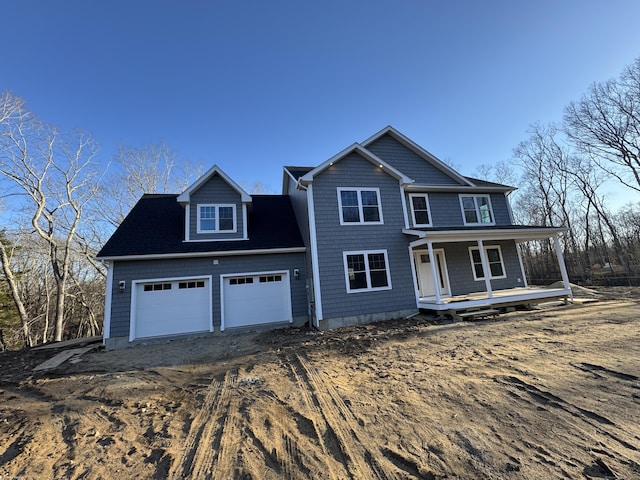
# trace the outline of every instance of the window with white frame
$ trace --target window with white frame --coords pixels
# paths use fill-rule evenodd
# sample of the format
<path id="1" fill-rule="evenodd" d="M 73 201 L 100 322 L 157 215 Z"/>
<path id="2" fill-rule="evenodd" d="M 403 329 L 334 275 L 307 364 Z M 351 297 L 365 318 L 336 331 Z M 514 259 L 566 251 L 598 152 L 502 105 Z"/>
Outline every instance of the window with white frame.
<path id="1" fill-rule="evenodd" d="M 494 218 L 491 205 L 490 197 L 487 195 L 460 195 L 460 201 L 465 225 L 473 225 L 494 224 Z"/>
<path id="2" fill-rule="evenodd" d="M 485 246 L 484 249 L 490 272 L 490 279 L 495 279 L 506 278 L 506 276 L 503 259 L 501 252 L 500 246 Z M 473 272 L 474 280 L 484 280 L 485 276 L 479 249 L 478 247 L 470 247 L 469 249 Z"/>
<path id="3" fill-rule="evenodd" d="M 337 188 L 338 196 L 340 220 L 340 224 L 379 224 L 383 223 L 380 201 L 380 193 L 378 188 Z"/>
<path id="4" fill-rule="evenodd" d="M 431 226 L 431 218 L 428 198 L 428 194 L 409 194 L 413 223 L 414 226 L 421 227 Z"/>
<path id="5" fill-rule="evenodd" d="M 389 269 L 386 250 L 378 251 L 343 252 L 347 292 L 349 293 L 369 291 L 385 290 L 391 288 Z"/>
<path id="6" fill-rule="evenodd" d="M 198 205 L 197 233 L 215 233 L 236 232 L 236 206 L 233 204 L 226 205 L 206 204 Z"/>

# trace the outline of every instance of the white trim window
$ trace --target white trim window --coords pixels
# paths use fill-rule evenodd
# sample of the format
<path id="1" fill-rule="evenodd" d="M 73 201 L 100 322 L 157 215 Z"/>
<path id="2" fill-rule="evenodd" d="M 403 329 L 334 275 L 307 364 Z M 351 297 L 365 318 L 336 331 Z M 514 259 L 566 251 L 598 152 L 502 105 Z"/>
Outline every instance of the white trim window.
<path id="1" fill-rule="evenodd" d="M 236 215 L 236 204 L 199 204 L 197 207 L 197 233 L 235 233 L 237 228 Z"/>
<path id="2" fill-rule="evenodd" d="M 348 293 L 371 291 L 386 290 L 391 289 L 390 273 L 386 250 L 380 250 L 376 251 L 359 251 L 343 252 L 346 286 Z"/>
<path id="3" fill-rule="evenodd" d="M 489 195 L 465 195 L 461 194 L 459 197 L 462 211 L 463 219 L 465 225 L 493 225 L 495 222 Z"/>
<path id="4" fill-rule="evenodd" d="M 345 188 L 337 188 L 338 196 L 340 223 L 342 225 L 352 225 L 379 224 L 383 224 L 382 211 L 380 201 L 380 192 L 378 188 Z"/>
<path id="5" fill-rule="evenodd" d="M 425 192 L 424 194 L 410 194 L 409 197 L 411 209 L 413 224 L 416 227 L 428 227 L 432 226 L 430 209 L 428 196 Z"/>
<path id="6" fill-rule="evenodd" d="M 489 265 L 490 275 L 490 279 L 499 279 L 506 278 L 506 272 L 501 251 L 500 246 L 484 246 L 485 254 Z M 477 281 L 485 279 L 485 276 L 479 249 L 478 247 L 470 247 L 469 251 L 474 279 Z"/>

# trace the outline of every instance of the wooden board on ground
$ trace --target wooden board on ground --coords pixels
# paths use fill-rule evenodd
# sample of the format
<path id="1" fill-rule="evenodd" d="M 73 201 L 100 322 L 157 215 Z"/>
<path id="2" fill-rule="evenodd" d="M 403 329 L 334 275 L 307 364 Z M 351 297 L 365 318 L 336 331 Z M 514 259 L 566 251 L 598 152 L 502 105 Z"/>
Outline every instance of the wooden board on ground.
<path id="1" fill-rule="evenodd" d="M 34 372 L 39 371 L 45 370 L 49 370 L 57 367 L 69 359 L 75 356 L 79 356 L 95 348 L 95 345 L 91 345 L 86 347 L 74 349 L 66 350 L 58 353 L 58 354 L 37 366 L 33 370 Z"/>

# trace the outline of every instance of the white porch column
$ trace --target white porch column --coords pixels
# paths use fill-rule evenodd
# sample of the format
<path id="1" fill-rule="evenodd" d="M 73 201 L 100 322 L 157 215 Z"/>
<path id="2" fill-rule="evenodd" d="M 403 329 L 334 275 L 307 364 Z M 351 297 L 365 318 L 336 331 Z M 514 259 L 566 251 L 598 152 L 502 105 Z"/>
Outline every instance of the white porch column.
<path id="1" fill-rule="evenodd" d="M 440 284 L 439 278 L 437 272 L 436 260 L 434 255 L 432 243 L 433 242 L 429 241 L 427 243 L 431 270 L 434 282 L 434 287 L 436 300 L 436 304 L 442 304 Z"/>
<path id="2" fill-rule="evenodd" d="M 558 235 L 554 235 L 554 247 L 559 265 L 563 282 L 564 289 L 570 289 L 570 282 L 568 276 L 560 242 Z"/>
<path id="3" fill-rule="evenodd" d="M 486 289 L 489 298 L 493 298 L 493 293 L 490 278 L 491 272 L 489 267 L 489 263 L 486 257 L 486 253 L 484 249 L 483 240 L 477 240 L 480 255 L 483 269 Z"/>

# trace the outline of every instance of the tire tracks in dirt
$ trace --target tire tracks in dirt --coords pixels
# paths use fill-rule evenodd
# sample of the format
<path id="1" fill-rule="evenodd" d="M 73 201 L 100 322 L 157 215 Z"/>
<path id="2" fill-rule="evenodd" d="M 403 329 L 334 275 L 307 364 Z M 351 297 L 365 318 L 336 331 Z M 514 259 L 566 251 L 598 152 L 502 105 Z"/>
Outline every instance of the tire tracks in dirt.
<path id="1" fill-rule="evenodd" d="M 413 461 L 407 460 L 403 462 L 398 461 L 399 454 L 394 454 L 392 459 L 386 454 L 388 449 L 380 449 L 378 445 L 371 444 L 366 433 L 362 428 L 359 420 L 347 405 L 331 383 L 326 381 L 316 368 L 311 365 L 303 355 L 295 354 L 288 354 L 285 359 L 289 366 L 308 407 L 316 413 L 315 417 L 321 419 L 320 424 L 314 424 L 323 452 L 336 458 L 344 467 L 349 478 L 393 479 L 401 476 L 392 473 L 398 469 L 403 470 L 403 475 L 414 474 L 418 470 Z M 343 478 L 343 472 L 330 471 L 330 478 Z M 410 469 L 404 469 L 402 465 L 411 465 Z"/>
<path id="2" fill-rule="evenodd" d="M 629 437 L 628 441 L 623 436 L 632 437 L 629 433 L 620 425 L 597 413 L 566 401 L 550 392 L 539 388 L 513 376 L 496 376 L 493 380 L 508 387 L 511 396 L 527 403 L 532 402 L 516 393 L 513 389 L 527 394 L 535 404 L 560 410 L 585 423 L 593 430 L 609 438 L 625 449 L 637 453 L 640 449 L 631 442 L 635 441 Z M 634 462 L 623 454 L 619 447 L 613 450 L 623 457 L 622 462 L 630 465 Z M 606 370 L 602 366 L 600 370 Z"/>
<path id="3" fill-rule="evenodd" d="M 237 369 L 227 372 L 222 380 L 215 379 L 207 388 L 203 403 L 198 413 L 191 423 L 188 435 L 181 449 L 181 454 L 177 457 L 172 470 L 169 475 L 171 479 L 194 478 L 224 478 L 222 477 L 213 477 L 213 471 L 214 463 L 221 452 L 223 435 L 230 410 L 230 390 L 237 380 Z"/>

